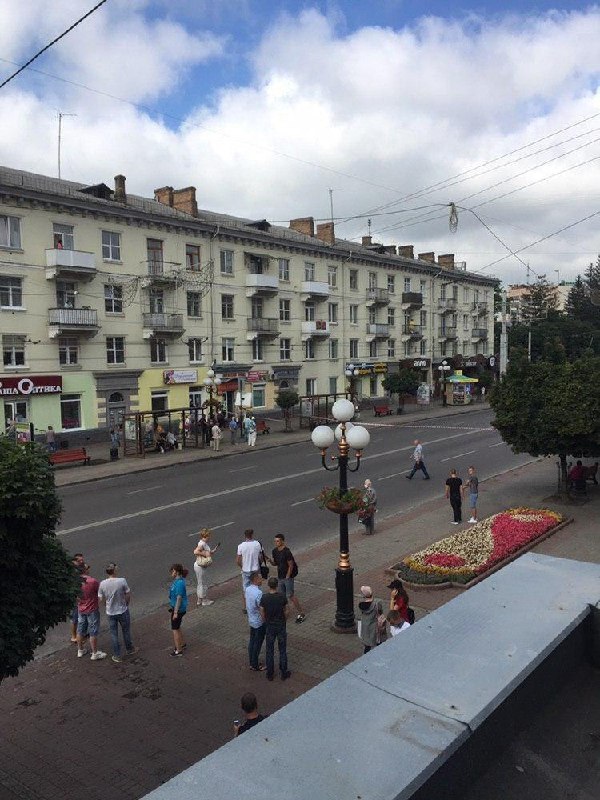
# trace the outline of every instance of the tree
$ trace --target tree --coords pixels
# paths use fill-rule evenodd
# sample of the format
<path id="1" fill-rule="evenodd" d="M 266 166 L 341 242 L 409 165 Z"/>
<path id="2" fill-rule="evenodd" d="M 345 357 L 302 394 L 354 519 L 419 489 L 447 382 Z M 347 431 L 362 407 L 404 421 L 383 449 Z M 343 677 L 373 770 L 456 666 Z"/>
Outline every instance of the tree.
<path id="1" fill-rule="evenodd" d="M 61 507 L 54 486 L 52 470 L 45 453 L 35 444 L 19 445 L 5 438 L 0 438 L 0 679 L 14 675 L 33 657 L 35 648 L 45 641 L 47 630 L 63 621 L 74 605 L 80 589 L 80 578 L 55 534 L 55 527 L 60 517 Z"/>
<path id="2" fill-rule="evenodd" d="M 559 455 L 563 492 L 567 485 L 567 456 L 585 453 L 590 456 L 600 456 L 600 357 L 585 357 L 577 360 L 555 363 L 548 361 L 528 362 L 522 359 L 510 363 L 507 373 L 491 393 L 490 404 L 496 416 L 492 424 L 516 453 L 525 452 L 535 456 Z"/>
<path id="3" fill-rule="evenodd" d="M 508 330 L 509 358 L 513 361 L 515 349 L 520 348 L 527 351 L 529 333 L 531 333 L 531 361 L 544 360 L 544 351 L 547 342 L 559 339 L 564 347 L 566 357 L 571 360 L 580 359 L 591 347 L 596 354 L 600 355 L 600 329 L 596 328 L 591 323 L 581 321 L 568 314 L 561 314 L 557 312 L 550 312 L 546 319 L 532 321 L 528 324 L 517 323 L 512 325 Z"/>
<path id="4" fill-rule="evenodd" d="M 419 385 L 420 381 L 418 373 L 411 369 L 403 368 L 397 372 L 391 373 L 386 376 L 382 382 L 382 385 L 385 390 L 398 395 L 398 411 L 400 412 L 404 403 L 404 396 L 408 394 L 410 395 L 415 394 Z"/>
<path id="5" fill-rule="evenodd" d="M 596 331 L 600 331 L 600 305 L 598 301 L 598 294 L 600 290 L 600 256 L 595 264 L 590 264 L 585 272 L 584 277 L 578 276 L 568 295 L 565 312 L 574 319 L 593 325 Z"/>
<path id="6" fill-rule="evenodd" d="M 553 287 L 547 281 L 545 275 L 539 275 L 536 283 L 532 284 L 525 298 L 522 314 L 524 320 L 540 320 L 547 317 L 550 312 L 556 311 L 558 304 L 556 293 Z"/>
<path id="7" fill-rule="evenodd" d="M 292 431 L 291 418 L 291 409 L 299 403 L 299 396 L 296 391 L 287 389 L 280 389 L 275 398 L 275 402 L 278 407 L 282 409 L 285 422 L 285 431 Z"/>

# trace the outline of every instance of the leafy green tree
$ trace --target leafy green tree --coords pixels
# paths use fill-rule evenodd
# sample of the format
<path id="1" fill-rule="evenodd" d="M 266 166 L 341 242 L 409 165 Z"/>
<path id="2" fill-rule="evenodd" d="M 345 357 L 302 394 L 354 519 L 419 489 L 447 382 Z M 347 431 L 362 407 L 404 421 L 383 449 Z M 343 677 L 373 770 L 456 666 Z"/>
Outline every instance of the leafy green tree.
<path id="1" fill-rule="evenodd" d="M 518 323 L 511 325 L 508 330 L 509 358 L 513 360 L 516 347 L 527 351 L 529 332 L 531 332 L 531 361 L 544 360 L 544 352 L 548 342 L 559 339 L 564 347 L 565 354 L 568 359 L 573 360 L 581 357 L 591 348 L 595 353 L 600 355 L 600 330 L 595 328 L 591 323 L 581 321 L 568 314 L 561 314 L 557 312 L 550 312 L 547 318 L 533 321 L 528 324 Z"/>
<path id="2" fill-rule="evenodd" d="M 495 413 L 493 425 L 516 453 L 524 452 L 536 456 L 558 455 L 561 466 L 562 489 L 566 490 L 567 456 L 585 453 L 590 456 L 600 456 L 600 357 L 585 357 L 574 361 L 564 360 L 560 362 L 541 361 L 529 363 L 524 359 L 511 360 L 508 371 L 491 393 L 490 404 Z"/>
<path id="3" fill-rule="evenodd" d="M 523 306 L 522 315 L 524 320 L 540 320 L 548 317 L 549 313 L 557 310 L 558 303 L 556 294 L 554 288 L 547 281 L 545 275 L 539 275 L 537 281 L 530 288 Z"/>
<path id="4" fill-rule="evenodd" d="M 35 648 L 45 641 L 47 630 L 63 621 L 74 605 L 80 589 L 80 580 L 66 552 L 56 537 L 55 528 L 60 517 L 61 507 L 55 490 L 52 472 L 47 455 L 35 444 L 19 445 L 5 438 L 0 438 L 0 679 L 14 675 L 33 657 Z"/>
<path id="5" fill-rule="evenodd" d="M 589 265 L 583 278 L 579 275 L 569 293 L 565 307 L 566 314 L 575 319 L 593 326 L 596 331 L 600 331 L 600 256 L 597 263 Z"/>
<path id="6" fill-rule="evenodd" d="M 296 391 L 287 389 L 280 389 L 275 398 L 275 402 L 278 407 L 282 409 L 285 423 L 285 431 L 292 431 L 291 416 L 291 411 L 299 402 L 299 396 Z"/>
<path id="7" fill-rule="evenodd" d="M 420 382 L 418 373 L 412 369 L 402 368 L 398 372 L 390 373 L 383 379 L 382 385 L 385 390 L 398 395 L 398 404 L 400 411 L 404 404 L 404 397 L 407 395 L 415 395 Z"/>

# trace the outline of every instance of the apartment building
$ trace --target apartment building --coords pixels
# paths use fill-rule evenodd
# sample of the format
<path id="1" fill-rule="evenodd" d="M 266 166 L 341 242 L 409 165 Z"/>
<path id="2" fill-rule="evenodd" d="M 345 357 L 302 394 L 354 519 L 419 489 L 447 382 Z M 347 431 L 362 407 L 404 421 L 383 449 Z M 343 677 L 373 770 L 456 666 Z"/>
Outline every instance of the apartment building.
<path id="1" fill-rule="evenodd" d="M 124 175 L 115 176 L 114 185 L 87 185 L 0 167 L 0 331 L 3 359 L 0 381 L 4 420 L 30 420 L 39 431 L 51 425 L 59 432 L 87 432 L 114 426 L 125 412 L 173 409 L 199 405 L 208 398 L 204 381 L 211 366 L 221 377 L 220 392 L 227 407 L 232 410 L 236 392 L 242 390 L 257 411 L 270 410 L 279 389 L 293 386 L 302 396 L 346 391 L 350 372 L 359 396 L 382 396 L 382 378 L 403 363 L 421 370 L 423 379 L 433 383 L 441 359 L 488 358 L 493 344 L 493 279 L 468 273 L 451 255 L 414 254 L 413 248 L 376 245 L 366 236 L 360 244 L 336 238 L 332 221 L 318 224 L 310 217 L 291 220 L 288 227 L 199 210 L 194 187 L 156 189 L 153 199 L 128 194 Z"/>

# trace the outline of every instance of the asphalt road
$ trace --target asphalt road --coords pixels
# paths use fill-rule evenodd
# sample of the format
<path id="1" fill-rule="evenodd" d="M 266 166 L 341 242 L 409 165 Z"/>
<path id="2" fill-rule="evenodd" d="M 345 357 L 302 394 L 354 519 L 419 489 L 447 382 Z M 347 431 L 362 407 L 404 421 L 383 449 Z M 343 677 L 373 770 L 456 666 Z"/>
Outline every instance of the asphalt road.
<path id="1" fill-rule="evenodd" d="M 65 507 L 59 534 L 69 552 L 83 551 L 95 577 L 102 578 L 105 563 L 114 559 L 133 589 L 136 615 L 150 612 L 165 603 L 169 564 L 179 561 L 192 568 L 198 529 L 206 525 L 214 530 L 213 542 L 222 544 L 211 570 L 211 583 L 221 582 L 238 573 L 234 554 L 246 527 L 254 528 L 256 537 L 270 549 L 275 532 L 284 532 L 295 553 L 338 535 L 338 517 L 317 507 L 314 497 L 324 485 L 337 485 L 337 474 L 325 475 L 317 449 L 309 441 L 267 450 L 248 451 L 223 459 L 176 465 L 170 468 L 63 488 L 60 492 Z M 445 480 L 453 465 L 463 477 L 469 464 L 475 464 L 481 480 L 531 460 L 528 455 L 514 455 L 490 426 L 491 411 L 481 411 L 397 427 L 370 427 L 371 442 L 365 453 L 359 473 L 349 476 L 349 485 L 361 485 L 366 477 L 371 478 L 378 493 L 379 519 L 414 507 L 443 493 Z M 431 481 L 423 481 L 419 472 L 410 483 L 403 478 L 410 469 L 414 438 L 421 439 Z"/>

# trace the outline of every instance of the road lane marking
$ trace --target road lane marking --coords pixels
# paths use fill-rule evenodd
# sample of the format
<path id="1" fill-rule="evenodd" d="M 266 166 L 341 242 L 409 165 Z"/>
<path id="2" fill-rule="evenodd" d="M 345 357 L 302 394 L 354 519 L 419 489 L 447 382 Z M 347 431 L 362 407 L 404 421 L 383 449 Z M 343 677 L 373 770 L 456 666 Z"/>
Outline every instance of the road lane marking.
<path id="1" fill-rule="evenodd" d="M 401 472 L 394 473 L 386 476 L 381 477 L 376 480 L 381 481 L 389 479 L 400 476 L 401 475 L 406 474 L 412 470 L 407 469 Z"/>
<path id="2" fill-rule="evenodd" d="M 209 527 L 211 531 L 217 530 L 218 529 L 227 527 L 232 525 L 236 523 L 233 521 L 219 525 Z M 188 537 L 195 537 L 199 536 L 199 532 L 194 532 L 190 534 L 188 534 Z"/>
<path id="3" fill-rule="evenodd" d="M 464 453 L 461 453 L 451 457 L 445 458 L 440 460 L 440 463 L 446 462 L 455 459 L 468 455 L 470 455 L 478 451 L 474 450 L 471 450 L 473 451 L 468 451 Z"/>
<path id="4" fill-rule="evenodd" d="M 489 447 L 495 447 L 500 446 L 506 444 L 504 441 L 502 441 L 495 444 L 487 446 Z"/>
<path id="5" fill-rule="evenodd" d="M 138 493 L 143 492 L 149 491 L 157 489 L 161 489 L 162 487 L 161 485 L 157 485 L 155 486 L 147 487 L 127 492 L 127 495 L 133 495 Z"/>
<path id="6" fill-rule="evenodd" d="M 313 497 L 300 501 L 295 502 L 291 504 L 291 508 L 292 507 L 307 503 L 316 500 L 314 499 L 316 498 Z"/>
<path id="7" fill-rule="evenodd" d="M 251 465 L 249 466 L 228 471 L 231 473 L 234 473 L 244 471 L 251 470 L 256 468 L 256 465 Z"/>

